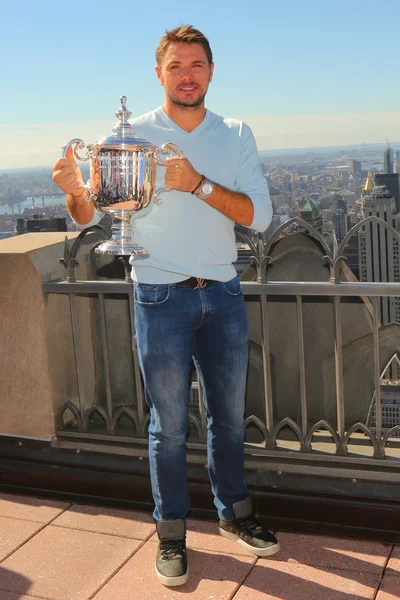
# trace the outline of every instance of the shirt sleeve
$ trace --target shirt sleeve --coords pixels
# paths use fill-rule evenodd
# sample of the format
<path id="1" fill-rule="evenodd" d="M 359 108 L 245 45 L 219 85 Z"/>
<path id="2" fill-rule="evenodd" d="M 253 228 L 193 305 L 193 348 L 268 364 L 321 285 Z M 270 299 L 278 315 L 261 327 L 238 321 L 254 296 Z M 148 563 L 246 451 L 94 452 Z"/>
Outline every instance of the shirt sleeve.
<path id="1" fill-rule="evenodd" d="M 104 213 L 103 213 L 94 207 L 94 215 L 90 222 L 84 225 L 79 223 L 70 215 L 73 221 L 79 230 L 83 230 L 89 227 L 99 224 L 99 223 L 104 216 Z"/>
<path id="2" fill-rule="evenodd" d="M 236 181 L 236 187 L 237 191 L 248 195 L 253 203 L 254 211 L 253 221 L 248 227 L 259 232 L 264 232 L 270 224 L 272 219 L 272 206 L 266 180 L 262 174 L 259 159 L 256 143 L 252 132 L 249 126 L 243 123 L 241 129 L 241 149 L 239 166 Z"/>

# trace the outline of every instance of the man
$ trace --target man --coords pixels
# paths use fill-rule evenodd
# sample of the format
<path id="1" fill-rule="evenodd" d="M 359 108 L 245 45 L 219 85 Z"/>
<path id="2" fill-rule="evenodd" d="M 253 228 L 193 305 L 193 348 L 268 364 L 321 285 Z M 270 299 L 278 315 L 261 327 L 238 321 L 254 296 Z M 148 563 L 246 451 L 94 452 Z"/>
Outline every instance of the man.
<path id="1" fill-rule="evenodd" d="M 134 284 L 136 331 L 139 359 L 150 413 L 149 454 L 152 490 L 155 504 L 154 516 L 160 541 L 156 562 L 156 571 L 160 581 L 167 586 L 183 585 L 188 579 L 185 519 L 190 507 L 186 475 L 185 443 L 188 427 L 188 401 L 192 359 L 196 365 L 203 388 L 208 430 L 208 468 L 221 534 L 237 541 L 258 556 L 269 556 L 280 550 L 276 538 L 256 522 L 243 475 L 244 449 L 244 404 L 248 351 L 248 333 L 244 298 L 233 264 L 236 259 L 234 222 L 263 232 L 269 226 L 272 211 L 267 186 L 261 173 L 255 141 L 249 127 L 240 122 L 222 117 L 205 109 L 204 100 L 214 69 L 211 49 L 205 36 L 191 26 L 184 26 L 165 33 L 156 51 L 156 74 L 165 91 L 165 101 L 162 107 L 133 120 L 136 135 L 158 145 L 168 142 L 176 144 L 184 153 L 183 157 L 170 159 L 166 170 L 158 168 L 159 187 L 166 186 L 172 190 L 146 217 L 135 220 L 135 237 L 150 253 L 150 258 L 132 261 L 132 276 Z M 60 159 L 55 165 L 53 178 L 66 193 L 66 204 L 75 222 L 85 226 L 98 222 L 101 216 L 91 204 L 83 201 L 82 177 L 69 149 L 66 159 Z"/>

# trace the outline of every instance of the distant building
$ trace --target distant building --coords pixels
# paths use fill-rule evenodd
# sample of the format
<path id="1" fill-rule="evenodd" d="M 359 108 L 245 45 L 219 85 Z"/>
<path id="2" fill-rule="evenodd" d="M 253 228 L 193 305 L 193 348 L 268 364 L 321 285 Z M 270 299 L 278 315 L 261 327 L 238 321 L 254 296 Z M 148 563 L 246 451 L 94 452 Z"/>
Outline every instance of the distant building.
<path id="1" fill-rule="evenodd" d="M 317 231 L 322 234 L 323 228 L 323 222 L 321 212 L 320 210 L 312 200 L 308 200 L 301 211 L 300 214 L 302 220 L 308 223 Z"/>
<path id="2" fill-rule="evenodd" d="M 355 192 L 346 190 L 341 190 L 341 192 L 340 193 L 344 200 L 346 200 L 347 206 L 348 207 L 353 204 L 354 204 L 356 200 L 356 196 Z"/>
<path id="3" fill-rule="evenodd" d="M 384 152 L 384 173 L 388 174 L 392 174 L 394 172 L 393 163 L 393 149 L 388 145 L 387 149 Z"/>
<path id="4" fill-rule="evenodd" d="M 400 382 L 394 378 L 389 380 L 383 380 L 380 387 L 381 397 L 381 419 L 382 433 L 384 434 L 392 428 L 400 424 Z M 376 431 L 376 405 L 374 402 L 373 415 L 372 413 L 371 427 L 374 432 Z M 391 437 L 398 437 L 400 436 L 399 432 L 394 432 Z"/>
<path id="5" fill-rule="evenodd" d="M 375 186 L 371 176 L 371 174 L 369 171 L 367 177 L 366 182 L 363 189 L 363 196 L 368 196 L 368 194 L 374 192 L 375 188 Z"/>
<path id="6" fill-rule="evenodd" d="M 263 233 L 263 237 L 264 241 L 266 241 L 271 237 L 274 232 L 284 221 L 281 220 L 281 215 L 274 214 L 272 217 L 271 222 L 267 230 Z"/>
<path id="7" fill-rule="evenodd" d="M 353 180 L 352 182 L 351 180 L 348 186 L 348 190 L 354 193 L 356 199 L 360 198 L 362 191 L 362 187 L 358 181 Z"/>
<path id="8" fill-rule="evenodd" d="M 237 273 L 240 279 L 242 274 L 247 268 L 252 261 L 253 253 L 250 248 L 247 244 L 240 243 L 236 243 L 238 256 L 234 264 Z"/>
<path id="9" fill-rule="evenodd" d="M 371 282 L 400 282 L 399 257 L 399 244 L 390 231 L 378 224 L 368 223 L 359 233 L 359 256 L 360 280 Z M 400 231 L 400 214 L 396 213 L 395 199 L 388 191 L 385 186 L 374 186 L 369 173 L 363 194 L 364 213 L 365 217 L 376 216 L 392 226 L 396 231 Z M 382 297 L 380 301 L 380 319 L 383 324 L 394 322 L 400 323 L 400 297 Z"/>
<path id="10" fill-rule="evenodd" d="M 358 236 L 354 235 L 349 239 L 344 252 L 346 259 L 346 263 L 349 268 L 357 279 L 360 279 L 359 262 L 359 241 Z"/>
<path id="11" fill-rule="evenodd" d="M 378 186 L 385 186 L 388 191 L 395 199 L 396 209 L 396 213 L 400 213 L 400 194 L 399 177 L 399 173 L 392 173 L 377 173 L 375 176 L 375 184 Z"/>
<path id="12" fill-rule="evenodd" d="M 322 195 L 319 199 L 319 205 L 321 210 L 331 209 L 335 201 L 335 194 L 331 193 L 330 193 L 326 195 Z"/>
<path id="13" fill-rule="evenodd" d="M 18 235 L 26 233 L 39 232 L 57 232 L 68 231 L 65 217 L 42 217 L 38 215 L 33 215 L 33 217 L 28 219 L 22 219 L 24 218 L 17 219 L 16 231 Z"/>
<path id="14" fill-rule="evenodd" d="M 353 159 L 351 160 L 350 161 L 350 172 L 353 176 L 358 177 L 356 176 L 361 177 L 362 171 L 361 165 L 361 161 L 360 161 Z"/>
<path id="15" fill-rule="evenodd" d="M 347 203 L 345 199 L 341 196 L 337 194 L 332 208 L 333 218 L 333 226 L 338 243 L 341 243 L 348 231 L 348 218 Z"/>

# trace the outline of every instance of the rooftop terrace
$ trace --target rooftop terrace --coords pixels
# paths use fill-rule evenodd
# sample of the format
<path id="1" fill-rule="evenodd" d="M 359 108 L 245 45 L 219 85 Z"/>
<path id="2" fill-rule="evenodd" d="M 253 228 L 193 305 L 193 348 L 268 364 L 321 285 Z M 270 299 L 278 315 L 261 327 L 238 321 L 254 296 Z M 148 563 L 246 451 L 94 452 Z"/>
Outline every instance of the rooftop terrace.
<path id="1" fill-rule="evenodd" d="M 165 588 L 158 581 L 154 569 L 157 542 L 154 524 L 149 513 L 0 494 L 0 600 L 152 600 L 190 598 L 194 600 L 397 600 L 400 596 L 400 547 L 382 543 L 291 533 L 278 533 L 282 550 L 271 559 L 257 559 L 233 542 L 217 535 L 217 522 L 189 519 L 187 540 L 190 575 L 188 583 L 178 588 Z"/>

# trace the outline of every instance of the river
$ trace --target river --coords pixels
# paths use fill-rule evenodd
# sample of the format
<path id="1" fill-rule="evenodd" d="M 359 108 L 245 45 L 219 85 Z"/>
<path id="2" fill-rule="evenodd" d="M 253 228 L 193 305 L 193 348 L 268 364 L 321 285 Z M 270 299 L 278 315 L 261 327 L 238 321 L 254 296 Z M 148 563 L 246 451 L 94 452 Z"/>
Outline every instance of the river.
<path id="1" fill-rule="evenodd" d="M 45 207 L 60 204 L 64 204 L 64 196 L 45 197 L 44 199 Z M 20 203 L 21 209 L 21 213 L 23 213 L 24 209 L 33 207 L 33 202 L 32 197 L 28 197 L 28 198 Z M 11 206 L 7 205 L 0 205 L 0 214 L 12 214 Z M 42 198 L 42 196 L 35 197 L 35 207 L 39 209 L 42 207 Z M 19 206 L 17 202 L 14 206 L 14 213 L 19 212 Z"/>

